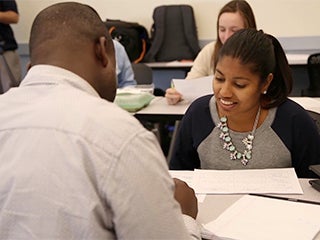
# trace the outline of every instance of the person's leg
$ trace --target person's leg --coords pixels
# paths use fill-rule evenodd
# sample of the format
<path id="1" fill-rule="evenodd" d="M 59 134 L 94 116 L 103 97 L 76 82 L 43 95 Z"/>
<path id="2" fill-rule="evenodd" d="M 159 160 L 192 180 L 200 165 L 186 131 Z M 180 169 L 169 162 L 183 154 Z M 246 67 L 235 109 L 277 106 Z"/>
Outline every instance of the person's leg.
<path id="1" fill-rule="evenodd" d="M 19 85 L 21 80 L 21 68 L 19 56 L 16 51 L 5 51 L 2 55 L 0 59 L 0 67 L 1 75 L 0 73 L 1 79 L 2 90 L 2 92 L 5 92 L 11 88 Z"/>

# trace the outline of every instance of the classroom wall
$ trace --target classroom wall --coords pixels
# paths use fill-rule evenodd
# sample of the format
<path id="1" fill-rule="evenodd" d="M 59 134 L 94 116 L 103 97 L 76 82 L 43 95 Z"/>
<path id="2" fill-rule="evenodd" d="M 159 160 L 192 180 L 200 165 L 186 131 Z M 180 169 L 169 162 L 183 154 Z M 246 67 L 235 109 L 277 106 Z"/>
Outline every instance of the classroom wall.
<path id="1" fill-rule="evenodd" d="M 108 18 L 139 22 L 149 30 L 152 24 L 152 14 L 153 10 L 156 6 L 168 4 L 188 4 L 193 6 L 200 40 L 209 40 L 216 39 L 215 27 L 217 14 L 220 9 L 229 0 L 133 0 L 77 0 L 80 2 L 88 4 L 95 8 L 102 19 Z M 320 36 L 320 29 L 318 21 L 315 21 L 319 13 L 320 5 L 320 0 L 248 0 L 254 11 L 258 27 L 278 37 L 297 37 Z M 18 7 L 20 14 L 20 21 L 17 25 L 13 25 L 16 38 L 19 44 L 28 43 L 30 29 L 33 20 L 37 13 L 44 8 L 54 3 L 63 2 L 58 0 L 17 0 Z"/>

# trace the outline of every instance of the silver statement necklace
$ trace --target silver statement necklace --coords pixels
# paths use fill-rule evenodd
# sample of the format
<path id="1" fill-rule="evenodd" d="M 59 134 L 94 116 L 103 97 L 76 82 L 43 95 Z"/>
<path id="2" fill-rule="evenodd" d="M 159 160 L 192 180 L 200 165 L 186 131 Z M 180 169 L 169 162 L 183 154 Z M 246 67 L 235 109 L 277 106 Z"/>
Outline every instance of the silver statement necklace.
<path id="1" fill-rule="evenodd" d="M 228 117 L 224 116 L 220 118 L 220 122 L 217 126 L 221 131 L 219 138 L 223 141 L 223 149 L 225 149 L 230 152 L 230 159 L 233 160 L 240 160 L 243 165 L 246 166 L 251 158 L 252 158 L 252 152 L 254 136 L 260 116 L 261 109 L 260 105 L 259 108 L 255 118 L 254 125 L 252 130 L 248 135 L 247 137 L 242 140 L 242 142 L 245 146 L 245 149 L 243 153 L 239 152 L 236 148 L 232 142 L 232 141 L 227 123 L 227 118 Z"/>

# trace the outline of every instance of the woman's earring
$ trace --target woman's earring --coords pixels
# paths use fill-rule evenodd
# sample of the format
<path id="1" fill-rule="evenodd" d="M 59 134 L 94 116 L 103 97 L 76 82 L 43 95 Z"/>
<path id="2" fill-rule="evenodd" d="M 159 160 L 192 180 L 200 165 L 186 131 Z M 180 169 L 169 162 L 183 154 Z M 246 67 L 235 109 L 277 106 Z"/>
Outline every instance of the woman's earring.
<path id="1" fill-rule="evenodd" d="M 267 90 L 263 91 L 263 92 L 264 96 L 267 92 Z"/>

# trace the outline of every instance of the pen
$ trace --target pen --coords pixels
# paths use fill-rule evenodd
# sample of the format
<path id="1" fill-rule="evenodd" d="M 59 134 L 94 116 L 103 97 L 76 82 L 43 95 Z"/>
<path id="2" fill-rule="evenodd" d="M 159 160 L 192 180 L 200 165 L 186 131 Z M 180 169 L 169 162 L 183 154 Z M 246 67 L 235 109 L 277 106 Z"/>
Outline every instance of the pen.
<path id="1" fill-rule="evenodd" d="M 171 81 L 171 88 L 172 88 L 176 87 L 174 85 L 174 83 L 175 82 Z"/>
<path id="2" fill-rule="evenodd" d="M 290 201 L 294 202 L 303 203 L 313 204 L 320 205 L 320 202 L 313 201 L 307 200 L 298 199 L 294 198 L 290 198 L 277 196 L 262 194 L 250 193 L 249 195 L 261 197 L 271 198 L 274 199 Z"/>

